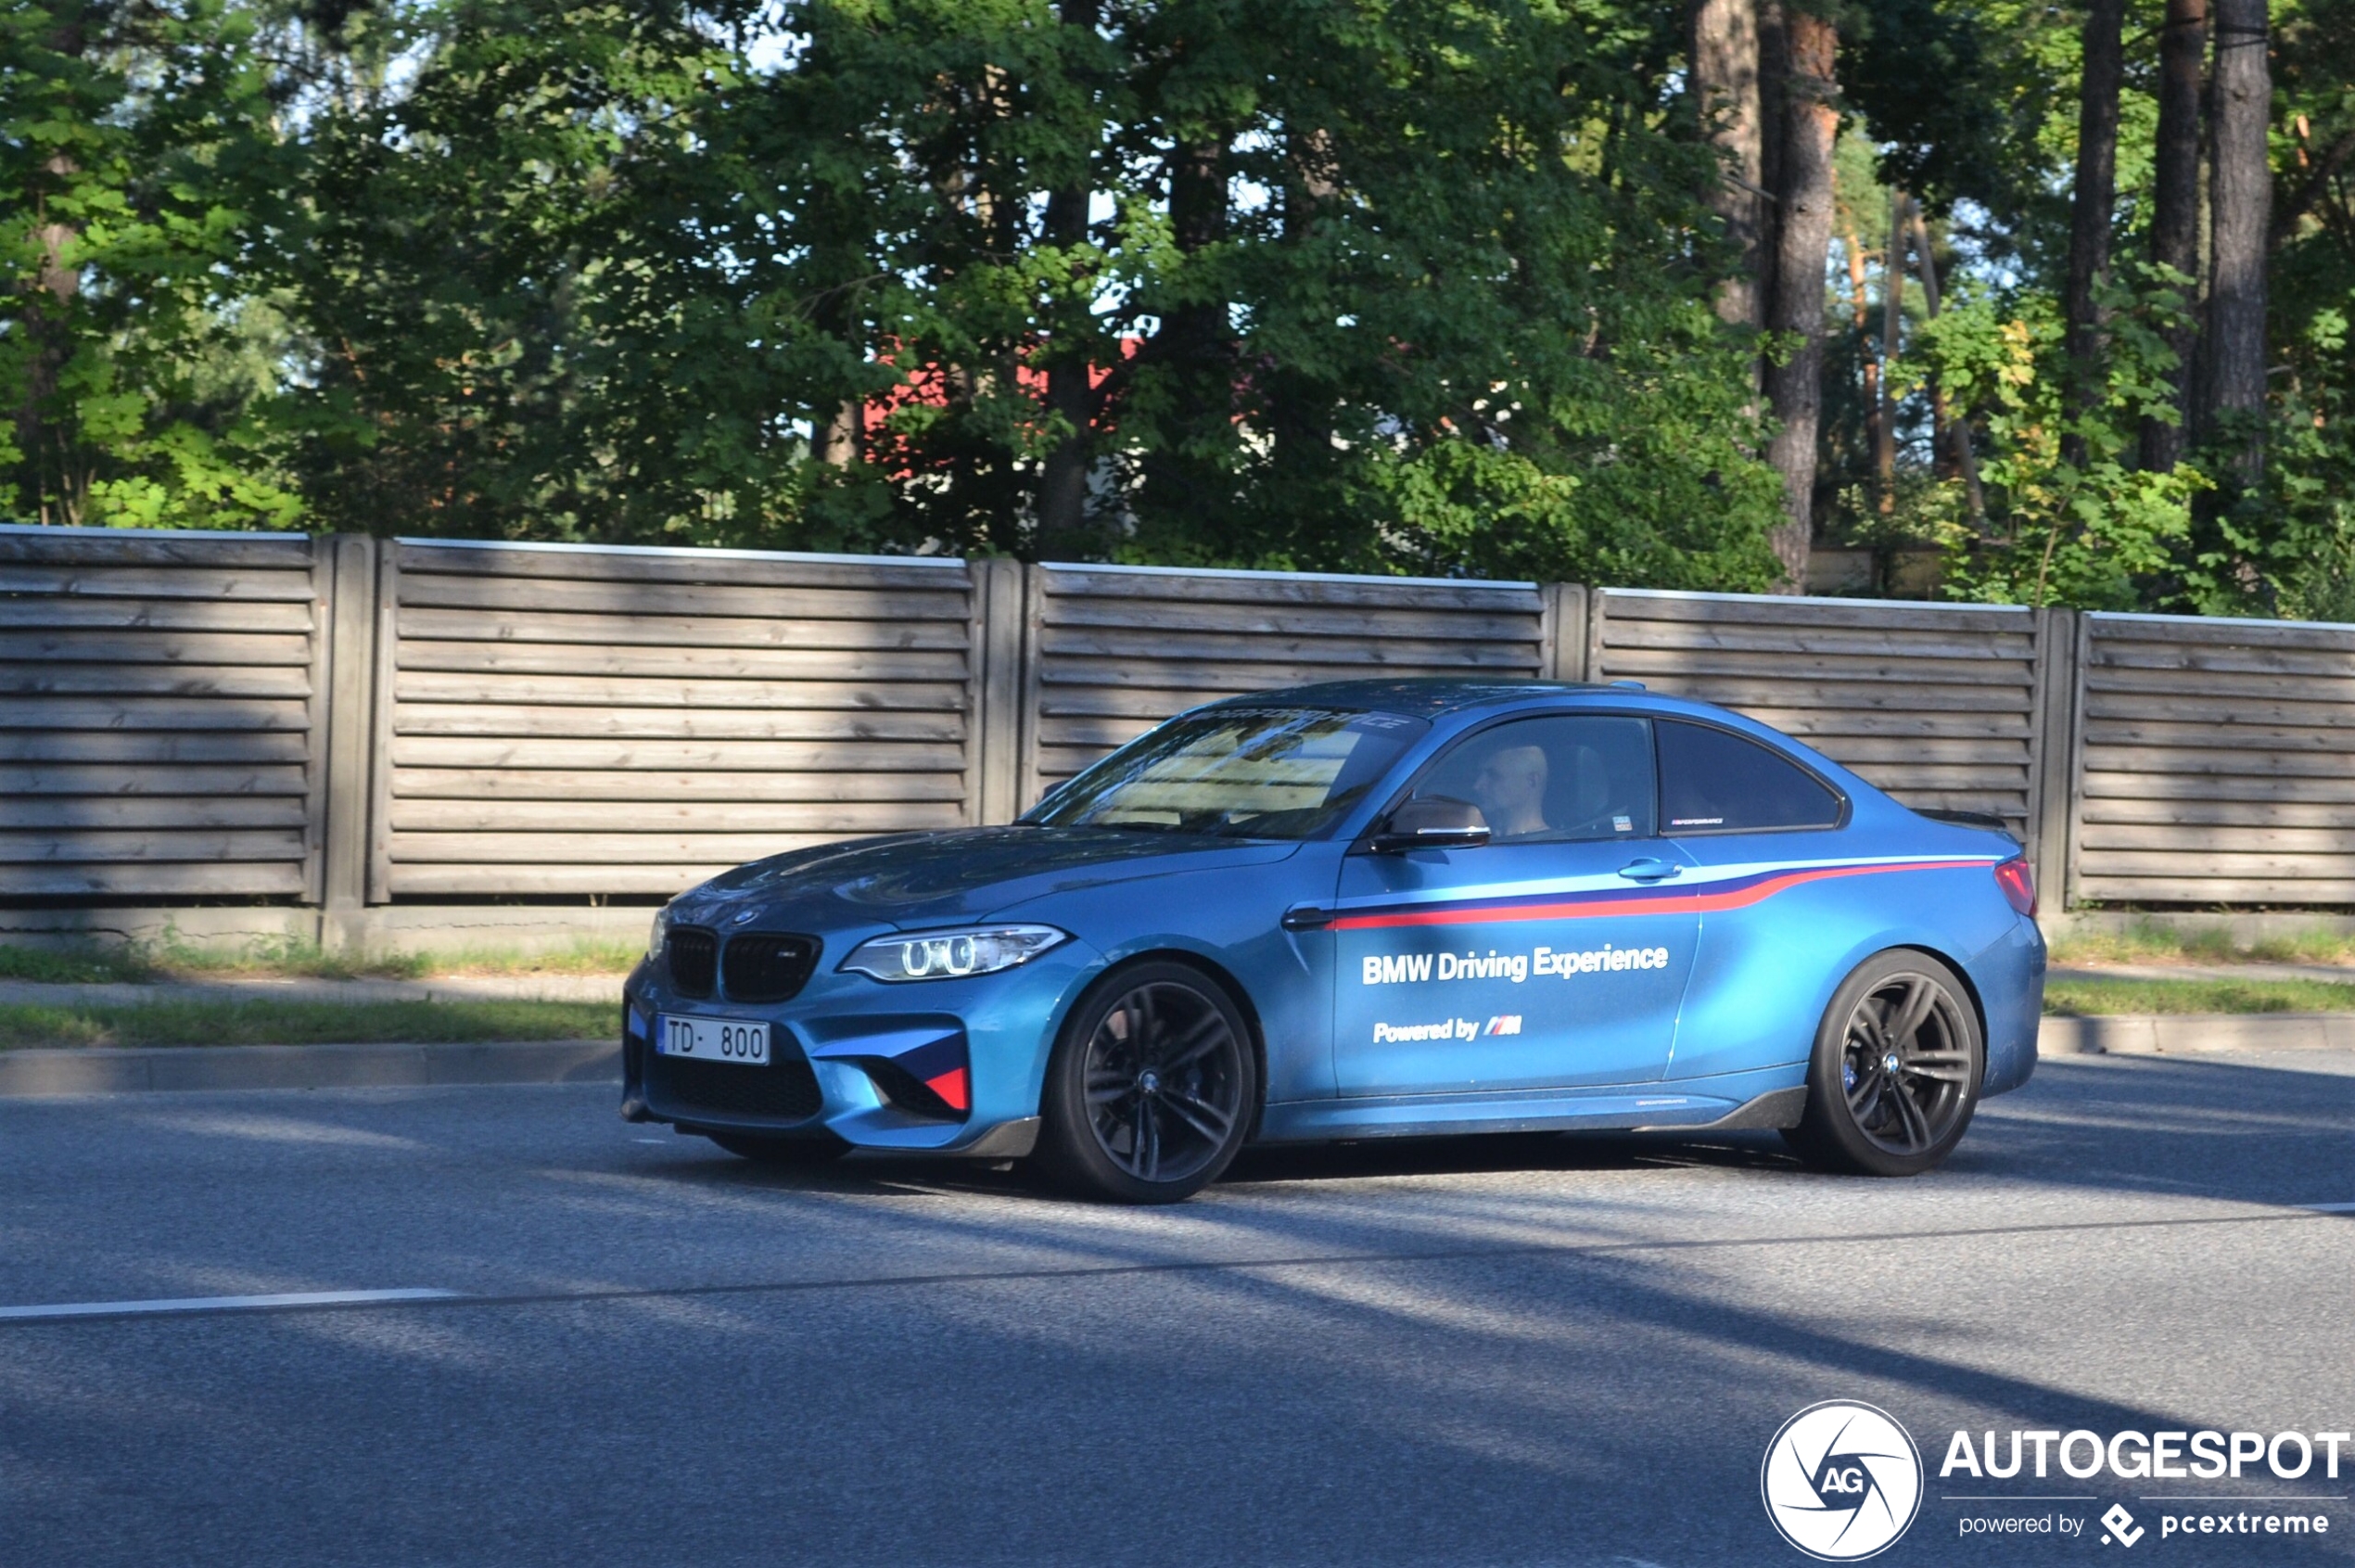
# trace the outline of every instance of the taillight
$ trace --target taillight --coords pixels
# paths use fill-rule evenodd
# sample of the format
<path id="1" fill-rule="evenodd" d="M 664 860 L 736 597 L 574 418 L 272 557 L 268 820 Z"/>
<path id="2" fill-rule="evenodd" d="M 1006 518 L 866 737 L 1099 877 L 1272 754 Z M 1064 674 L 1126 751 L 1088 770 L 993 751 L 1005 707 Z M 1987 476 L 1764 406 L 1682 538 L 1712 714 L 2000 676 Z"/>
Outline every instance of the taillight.
<path id="1" fill-rule="evenodd" d="M 2037 913 L 2037 894 L 2033 873 L 2025 858 L 2015 858 L 1996 865 L 1993 870 L 1994 878 L 2008 902 L 2018 913 L 2032 919 Z"/>

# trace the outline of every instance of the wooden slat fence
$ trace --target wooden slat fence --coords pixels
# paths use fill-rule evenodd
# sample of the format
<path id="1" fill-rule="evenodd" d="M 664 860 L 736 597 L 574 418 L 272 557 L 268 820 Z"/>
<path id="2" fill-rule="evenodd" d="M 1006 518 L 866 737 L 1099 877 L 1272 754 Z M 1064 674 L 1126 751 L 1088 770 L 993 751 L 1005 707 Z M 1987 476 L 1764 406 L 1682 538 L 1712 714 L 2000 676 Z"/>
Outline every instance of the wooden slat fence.
<path id="1" fill-rule="evenodd" d="M 365 901 L 663 895 L 755 855 L 843 836 L 1006 819 L 1052 784 L 1168 715 L 1214 697 L 1321 680 L 1422 675 L 1626 679 L 1741 709 L 1810 742 L 1914 805 L 1992 812 L 2014 823 L 2071 901 L 2355 905 L 2355 627 L 1456 581 L 757 553 L 0 527 L 0 899 L 272 899 L 347 909 Z"/>
<path id="2" fill-rule="evenodd" d="M 1108 751 L 1188 707 L 1218 697 L 1311 682 L 1419 675 L 1482 675 L 1522 680 L 1547 672 L 1550 632 L 1547 598 L 1534 584 L 1336 577 L 1299 574 L 1056 565 L 1031 568 L 1022 797 L 1025 805 Z"/>
<path id="3" fill-rule="evenodd" d="M 975 593 L 965 563 L 706 551 L 398 541 L 378 580 L 379 728 L 373 900 L 436 895 L 667 894 L 747 859 L 843 835 L 957 825 L 974 819 Z"/>
<path id="4" fill-rule="evenodd" d="M 315 899 L 319 893 L 325 639 L 321 633 L 325 588 L 312 541 L 303 537 L 0 526 L 0 898 L 87 895 L 145 897 L 271 896 Z"/>
<path id="5" fill-rule="evenodd" d="M 2083 694 L 2074 772 L 2078 814 L 2072 858 L 2072 893 L 2084 900 L 2326 905 L 2355 904 L 2355 626 L 2099 613 L 2082 618 Z"/>
<path id="6" fill-rule="evenodd" d="M 2037 708 L 2042 636 L 2038 613 L 2025 608 L 1619 590 L 1596 593 L 1589 628 L 1589 679 L 1639 679 L 1650 689 L 1703 699 L 1740 711 L 1805 741 L 1912 806 L 1992 813 L 2031 842 L 2038 776 Z"/>

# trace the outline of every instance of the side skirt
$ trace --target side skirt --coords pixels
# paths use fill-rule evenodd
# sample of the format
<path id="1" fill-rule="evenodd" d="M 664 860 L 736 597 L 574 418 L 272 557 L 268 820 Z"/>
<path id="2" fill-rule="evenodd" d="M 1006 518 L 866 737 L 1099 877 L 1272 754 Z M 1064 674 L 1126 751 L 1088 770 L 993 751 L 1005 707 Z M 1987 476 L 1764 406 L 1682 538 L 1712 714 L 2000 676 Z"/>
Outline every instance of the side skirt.
<path id="1" fill-rule="evenodd" d="M 1270 1104 L 1264 1110 L 1259 1142 L 1558 1130 L 1736 1130 L 1797 1126 L 1805 1104 L 1804 1063 L 1781 1067 L 1705 1078 L 1659 1084 L 1560 1093 L 1525 1092 L 1487 1096 L 1413 1096 L 1286 1102 Z"/>
<path id="2" fill-rule="evenodd" d="M 1804 1084 L 1795 1087 L 1771 1090 L 1757 1095 L 1723 1118 L 1694 1130 L 1723 1131 L 1755 1129 L 1781 1129 L 1798 1127 L 1803 1118 L 1809 1092 Z"/>

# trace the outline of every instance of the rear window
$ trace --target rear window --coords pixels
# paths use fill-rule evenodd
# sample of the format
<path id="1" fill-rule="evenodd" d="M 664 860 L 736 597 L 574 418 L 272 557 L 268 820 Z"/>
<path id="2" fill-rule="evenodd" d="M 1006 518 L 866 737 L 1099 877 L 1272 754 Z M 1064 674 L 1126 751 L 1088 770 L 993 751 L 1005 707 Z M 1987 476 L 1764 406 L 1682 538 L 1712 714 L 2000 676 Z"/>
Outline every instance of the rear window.
<path id="1" fill-rule="evenodd" d="M 1664 720 L 1655 725 L 1661 777 L 1662 834 L 1671 835 L 1835 827 L 1840 820 L 1841 797 L 1814 776 L 1765 746 L 1739 735 L 1709 726 Z"/>

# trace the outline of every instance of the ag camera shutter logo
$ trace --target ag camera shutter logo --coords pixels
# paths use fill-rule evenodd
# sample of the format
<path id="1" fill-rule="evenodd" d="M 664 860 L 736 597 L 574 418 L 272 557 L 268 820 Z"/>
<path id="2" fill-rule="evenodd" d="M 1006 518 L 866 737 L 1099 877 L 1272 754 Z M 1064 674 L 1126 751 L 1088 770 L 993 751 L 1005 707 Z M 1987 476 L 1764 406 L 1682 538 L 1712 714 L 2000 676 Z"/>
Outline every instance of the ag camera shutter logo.
<path id="1" fill-rule="evenodd" d="M 1924 1471 L 1917 1448 L 1906 1430 L 1878 1408 L 1850 1401 L 1827 1401 L 1805 1409 L 1785 1423 L 1768 1446 L 1761 1474 L 1762 1496 L 1770 1520 L 1791 1547 L 1818 1561 L 1849 1562 L 1873 1557 L 1901 1538 L 1917 1513 L 1924 1491 Z"/>

